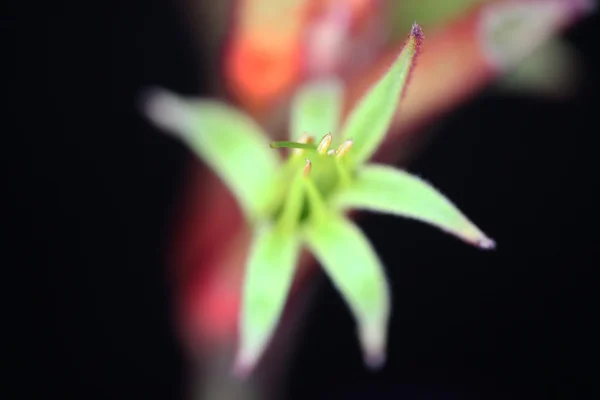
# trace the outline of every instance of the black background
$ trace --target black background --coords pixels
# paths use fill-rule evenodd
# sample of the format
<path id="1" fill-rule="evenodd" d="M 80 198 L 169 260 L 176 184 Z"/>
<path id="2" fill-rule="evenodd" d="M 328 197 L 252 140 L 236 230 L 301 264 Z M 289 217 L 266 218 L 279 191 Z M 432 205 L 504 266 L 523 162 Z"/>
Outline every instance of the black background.
<path id="1" fill-rule="evenodd" d="M 170 1 L 125 2 L 12 2 L 2 23 L 4 79 L 2 116 L 2 168 L 3 226 L 8 234 L 2 265 L 5 272 L 17 272 L 17 278 L 5 278 L 12 321 L 3 325 L 17 340 L 5 343 L 18 355 L 12 369 L 20 376 L 17 398 L 182 399 L 186 365 L 172 327 L 169 277 L 165 260 L 174 205 L 185 187 L 184 168 L 190 157 L 186 150 L 142 121 L 133 104 L 138 89 L 156 83 L 180 93 L 196 93 L 207 84 L 193 46 Z M 388 268 L 395 296 L 387 368 L 375 375 L 363 369 L 349 313 L 331 286 L 325 282 L 307 321 L 294 362 L 287 397 L 404 398 L 589 398 L 595 360 L 591 353 L 594 342 L 593 271 L 598 265 L 597 234 L 598 173 L 595 140 L 600 128 L 594 103 L 598 98 L 600 71 L 597 47 L 597 16 L 568 31 L 567 36 L 582 54 L 586 65 L 584 86 L 575 99 L 560 102 L 496 94 L 489 89 L 445 119 L 436 138 L 409 168 L 434 183 L 500 244 L 496 252 L 481 252 L 419 223 L 379 216 L 367 217 L 362 224 Z"/>

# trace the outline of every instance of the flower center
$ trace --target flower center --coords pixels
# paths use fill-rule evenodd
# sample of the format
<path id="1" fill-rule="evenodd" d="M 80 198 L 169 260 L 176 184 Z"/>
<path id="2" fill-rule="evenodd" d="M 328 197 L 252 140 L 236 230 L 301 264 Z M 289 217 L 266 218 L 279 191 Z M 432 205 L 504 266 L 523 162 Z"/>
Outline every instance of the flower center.
<path id="1" fill-rule="evenodd" d="M 353 143 L 352 139 L 348 139 L 335 148 L 331 148 L 333 138 L 331 134 L 325 135 L 318 144 L 314 144 L 314 137 L 304 133 L 297 142 L 275 142 L 271 143 L 271 148 L 291 148 L 290 157 L 284 167 L 280 182 L 281 190 L 274 218 L 278 220 L 290 196 L 301 196 L 302 207 L 299 216 L 300 222 L 307 218 L 316 206 L 315 202 L 319 203 L 324 207 L 329 197 L 337 190 L 351 181 L 353 169 L 350 165 L 347 155 L 352 147 Z M 293 185 L 300 185 L 305 190 L 299 190 Z"/>

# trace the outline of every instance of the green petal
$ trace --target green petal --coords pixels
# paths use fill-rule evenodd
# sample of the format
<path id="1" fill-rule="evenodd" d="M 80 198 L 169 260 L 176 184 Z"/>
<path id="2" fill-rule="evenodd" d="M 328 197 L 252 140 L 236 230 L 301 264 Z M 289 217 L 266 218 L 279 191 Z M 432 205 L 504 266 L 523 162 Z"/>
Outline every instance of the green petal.
<path id="1" fill-rule="evenodd" d="M 576 50 L 571 44 L 562 39 L 556 38 L 547 42 L 529 54 L 498 82 L 498 87 L 502 90 L 513 93 L 559 97 L 572 94 L 581 82 L 581 63 Z"/>
<path id="2" fill-rule="evenodd" d="M 480 27 L 480 42 L 484 53 L 495 67 L 505 71 L 515 65 L 529 55 L 566 25 L 587 14 L 595 8 L 595 2 L 590 0 L 564 1 L 555 0 L 549 1 L 495 2 L 486 6 L 482 9 Z"/>
<path id="3" fill-rule="evenodd" d="M 338 216 L 333 216 L 326 220 L 320 219 L 306 227 L 305 234 L 308 245 L 350 307 L 357 322 L 359 335 L 366 364 L 372 368 L 381 367 L 385 359 L 387 332 L 387 326 L 390 310 L 390 298 L 388 285 L 383 268 L 373 248 L 367 239 L 355 225 L 345 218 Z"/>
<path id="4" fill-rule="evenodd" d="M 286 233 L 291 233 L 295 231 L 298 225 L 305 199 L 303 172 L 301 169 L 293 180 L 286 194 L 285 203 L 282 212 L 277 221 L 277 229 L 278 229 Z"/>
<path id="5" fill-rule="evenodd" d="M 333 133 L 337 131 L 341 115 L 343 96 L 343 85 L 341 81 L 333 79 L 332 80 L 312 82 L 302 86 L 292 100 L 291 119 L 290 140 L 295 141 L 305 132 L 310 135 L 315 135 L 318 141 L 324 135 L 328 133 Z"/>
<path id="6" fill-rule="evenodd" d="M 434 225 L 447 232 L 455 235 L 465 241 L 485 249 L 495 248 L 495 242 L 489 238 L 470 221 L 442 194 L 426 182 L 404 171 L 381 165 L 370 164 L 360 170 L 354 183 L 344 190 L 339 192 L 333 201 L 334 205 L 343 209 L 362 209 L 389 213 L 418 220 Z"/>
<path id="7" fill-rule="evenodd" d="M 145 101 L 144 110 L 147 115 L 156 125 L 175 134 L 185 142 L 225 183 L 234 194 L 249 219 L 254 219 L 267 209 L 280 162 L 277 152 L 270 149 L 268 137 L 251 118 L 234 108 L 220 102 L 201 99 L 185 99 L 165 90 L 157 89 L 149 93 Z"/>
<path id="8" fill-rule="evenodd" d="M 368 160 L 377 149 L 384 138 L 399 104 L 400 99 L 409 77 L 411 69 L 414 64 L 422 39 L 422 33 L 420 27 L 415 24 L 406 44 L 395 61 L 384 76 L 369 90 L 352 111 L 347 120 L 342 132 L 342 139 L 353 139 L 352 159 L 359 163 Z"/>
<path id="9" fill-rule="evenodd" d="M 245 274 L 242 305 L 240 319 L 240 330 L 239 345 L 235 365 L 235 372 L 242 376 L 248 374 L 260 359 L 274 332 L 283 310 L 290 287 L 293 280 L 296 262 L 299 256 L 300 242 L 298 237 L 288 232 L 284 232 L 271 226 L 263 225 L 256 229 L 252 248 L 251 248 Z"/>

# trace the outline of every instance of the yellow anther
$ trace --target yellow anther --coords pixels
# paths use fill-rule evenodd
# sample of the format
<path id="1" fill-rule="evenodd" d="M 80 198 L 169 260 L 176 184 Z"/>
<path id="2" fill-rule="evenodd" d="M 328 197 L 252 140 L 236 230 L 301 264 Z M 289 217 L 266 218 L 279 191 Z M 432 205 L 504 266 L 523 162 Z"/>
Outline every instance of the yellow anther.
<path id="1" fill-rule="evenodd" d="M 332 141 L 332 135 L 329 133 L 322 138 L 317 148 L 317 152 L 321 154 L 325 154 L 329 148 L 330 145 Z"/>
<path id="2" fill-rule="evenodd" d="M 303 176 L 306 177 L 309 175 L 312 167 L 312 164 L 310 160 L 309 159 L 305 159 L 305 165 L 303 171 Z"/>
<path id="3" fill-rule="evenodd" d="M 347 139 L 349 140 L 344 141 L 337 149 L 335 153 L 336 157 L 340 157 L 348 153 L 350 150 L 353 144 L 353 140 L 351 139 Z"/>

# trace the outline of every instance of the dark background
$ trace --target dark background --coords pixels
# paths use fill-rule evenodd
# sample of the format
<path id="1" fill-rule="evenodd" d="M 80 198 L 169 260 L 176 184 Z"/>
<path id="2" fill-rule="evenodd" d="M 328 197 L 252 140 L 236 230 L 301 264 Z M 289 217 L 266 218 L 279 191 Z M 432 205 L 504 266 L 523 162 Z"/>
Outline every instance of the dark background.
<path id="1" fill-rule="evenodd" d="M 207 85 L 195 50 L 170 1 L 126 2 L 11 2 L 2 23 L 4 79 L 2 117 L 2 166 L 3 227 L 8 235 L 2 265 L 5 272 L 16 272 L 16 278 L 4 278 L 10 297 L 6 304 L 16 319 L 3 327 L 17 339 L 5 344 L 17 353 L 12 370 L 20 376 L 17 398 L 182 399 L 187 368 L 172 327 L 169 278 L 165 261 L 174 206 L 185 187 L 184 168 L 190 156 L 181 145 L 165 137 L 142 120 L 134 107 L 135 94 L 143 85 L 158 84 L 184 94 Z M 437 185 L 500 244 L 496 252 L 480 252 L 420 223 L 380 216 L 367 217 L 362 224 L 388 268 L 395 296 L 387 368 L 375 375 L 363 368 L 349 312 L 331 286 L 325 280 L 307 320 L 293 366 L 288 395 L 292 399 L 340 397 L 349 398 L 589 398 L 597 360 L 591 352 L 597 338 L 592 329 L 598 312 L 591 300 L 596 285 L 591 273 L 599 263 L 597 236 L 598 173 L 595 140 L 600 128 L 596 107 L 600 75 L 597 17 L 591 17 L 566 35 L 582 54 L 586 65 L 584 87 L 573 100 L 553 101 L 495 94 L 489 89 L 444 120 L 437 137 L 409 168 Z"/>

